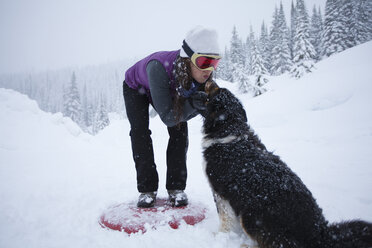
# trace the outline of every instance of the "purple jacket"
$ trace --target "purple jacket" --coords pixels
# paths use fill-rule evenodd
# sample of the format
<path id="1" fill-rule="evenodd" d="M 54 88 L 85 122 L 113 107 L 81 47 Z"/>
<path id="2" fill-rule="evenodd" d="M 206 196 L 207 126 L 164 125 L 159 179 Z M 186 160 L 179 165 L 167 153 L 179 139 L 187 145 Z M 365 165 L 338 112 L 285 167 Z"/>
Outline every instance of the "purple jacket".
<path id="1" fill-rule="evenodd" d="M 172 72 L 174 67 L 174 62 L 180 53 L 180 49 L 175 51 L 163 51 L 154 53 L 150 55 L 139 61 L 127 70 L 125 74 L 125 81 L 130 88 L 137 89 L 143 88 L 146 90 L 146 94 L 150 97 L 149 90 L 149 82 L 146 70 L 147 64 L 152 60 L 158 60 L 164 67 L 170 79 L 172 88 L 175 86 L 173 81 L 174 77 Z"/>
<path id="2" fill-rule="evenodd" d="M 129 87 L 139 91 L 139 92 L 148 96 L 149 100 L 159 115 L 162 121 L 169 127 L 173 126 L 180 122 L 186 121 L 192 118 L 198 114 L 197 110 L 193 108 L 189 101 L 185 101 L 182 107 L 182 116 L 177 119 L 177 113 L 175 113 L 173 102 L 173 98 L 176 93 L 176 84 L 173 73 L 174 63 L 178 56 L 179 56 L 180 50 L 175 51 L 170 51 L 156 52 L 141 60 L 128 69 L 125 74 L 125 82 Z"/>

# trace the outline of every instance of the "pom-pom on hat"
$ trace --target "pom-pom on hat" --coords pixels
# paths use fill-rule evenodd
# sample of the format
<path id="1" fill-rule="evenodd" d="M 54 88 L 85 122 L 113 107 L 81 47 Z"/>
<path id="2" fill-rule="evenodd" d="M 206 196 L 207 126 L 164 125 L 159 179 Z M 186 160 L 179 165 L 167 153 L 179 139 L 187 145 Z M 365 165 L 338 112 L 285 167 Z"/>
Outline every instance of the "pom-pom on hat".
<path id="1" fill-rule="evenodd" d="M 216 54 L 216 55 L 220 54 L 220 51 L 218 43 L 218 36 L 217 32 L 213 29 L 207 28 L 205 28 L 201 26 L 197 26 L 188 32 L 184 40 L 187 44 L 195 53 L 204 54 Z M 181 48 L 180 56 L 183 57 L 189 57 L 184 50 L 184 48 Z"/>

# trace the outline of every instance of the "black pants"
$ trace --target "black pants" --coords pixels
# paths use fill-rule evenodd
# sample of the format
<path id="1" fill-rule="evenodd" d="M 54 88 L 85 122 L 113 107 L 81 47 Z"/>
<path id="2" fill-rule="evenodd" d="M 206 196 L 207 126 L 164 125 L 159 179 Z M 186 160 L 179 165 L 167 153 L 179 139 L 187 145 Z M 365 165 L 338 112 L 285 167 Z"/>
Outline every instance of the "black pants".
<path id="1" fill-rule="evenodd" d="M 135 163 L 137 175 L 137 188 L 139 192 L 146 192 L 157 191 L 158 187 L 158 175 L 154 158 L 152 140 L 150 136 L 151 132 L 149 129 L 149 100 L 147 95 L 138 93 L 140 92 L 131 88 L 124 82 L 123 85 L 123 92 L 127 115 L 131 128 L 130 133 L 133 157 Z M 184 190 L 186 186 L 187 173 L 186 162 L 186 156 L 188 148 L 188 129 L 186 121 L 172 127 L 168 127 L 169 138 L 167 150 L 167 167 L 166 190 Z"/>

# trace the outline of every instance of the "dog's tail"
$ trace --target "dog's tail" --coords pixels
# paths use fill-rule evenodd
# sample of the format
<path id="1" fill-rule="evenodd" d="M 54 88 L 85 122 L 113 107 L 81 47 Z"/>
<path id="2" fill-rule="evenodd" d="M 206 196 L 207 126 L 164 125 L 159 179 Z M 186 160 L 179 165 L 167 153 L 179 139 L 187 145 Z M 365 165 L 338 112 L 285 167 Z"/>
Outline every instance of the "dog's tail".
<path id="1" fill-rule="evenodd" d="M 325 247 L 342 248 L 352 248 L 356 247 L 361 248 L 372 248 L 372 224 L 364 221 L 358 220 L 354 220 L 352 221 L 342 222 L 333 224 L 329 226 L 328 231 L 329 235 L 326 242 L 329 244 Z"/>

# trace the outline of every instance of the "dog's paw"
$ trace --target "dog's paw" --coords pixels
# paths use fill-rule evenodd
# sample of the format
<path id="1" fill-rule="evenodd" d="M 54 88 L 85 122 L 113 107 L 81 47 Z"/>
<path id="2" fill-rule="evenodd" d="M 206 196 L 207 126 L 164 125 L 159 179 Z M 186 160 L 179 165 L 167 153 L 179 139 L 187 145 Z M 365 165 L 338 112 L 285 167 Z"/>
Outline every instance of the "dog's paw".
<path id="1" fill-rule="evenodd" d="M 240 248 L 260 248 L 258 246 L 254 246 L 246 244 L 242 244 L 241 243 Z"/>

